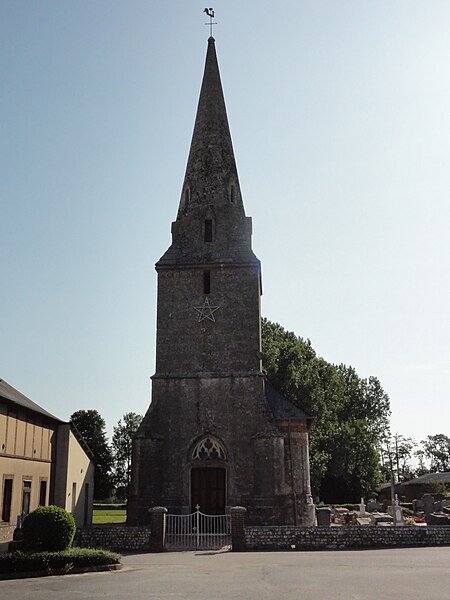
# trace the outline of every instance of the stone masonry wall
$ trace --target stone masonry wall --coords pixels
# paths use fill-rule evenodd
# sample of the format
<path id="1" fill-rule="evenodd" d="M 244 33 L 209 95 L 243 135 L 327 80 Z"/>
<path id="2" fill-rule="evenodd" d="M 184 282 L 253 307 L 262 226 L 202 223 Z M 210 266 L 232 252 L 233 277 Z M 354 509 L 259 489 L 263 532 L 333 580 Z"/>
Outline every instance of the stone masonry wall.
<path id="1" fill-rule="evenodd" d="M 74 546 L 107 549 L 113 551 L 138 552 L 144 552 L 150 550 L 150 527 L 112 526 L 98 526 L 87 528 L 78 528 L 75 535 Z"/>
<path id="2" fill-rule="evenodd" d="M 247 550 L 311 550 L 401 547 L 450 545 L 450 527 L 356 527 L 309 527 L 305 528 L 285 526 L 269 526 L 265 527 L 245 527 Z"/>

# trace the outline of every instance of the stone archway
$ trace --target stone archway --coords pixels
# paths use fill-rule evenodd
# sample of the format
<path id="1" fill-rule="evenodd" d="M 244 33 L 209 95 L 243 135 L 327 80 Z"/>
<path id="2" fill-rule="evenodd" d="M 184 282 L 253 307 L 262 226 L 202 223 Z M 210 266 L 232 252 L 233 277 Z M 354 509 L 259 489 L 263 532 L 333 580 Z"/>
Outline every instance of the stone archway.
<path id="1" fill-rule="evenodd" d="M 226 462 L 227 458 L 225 450 L 221 442 L 212 436 L 204 436 L 195 444 L 191 453 L 190 488 L 190 493 L 191 511 L 194 512 L 199 505 L 202 513 L 213 515 L 224 514 L 227 500 L 227 479 Z"/>

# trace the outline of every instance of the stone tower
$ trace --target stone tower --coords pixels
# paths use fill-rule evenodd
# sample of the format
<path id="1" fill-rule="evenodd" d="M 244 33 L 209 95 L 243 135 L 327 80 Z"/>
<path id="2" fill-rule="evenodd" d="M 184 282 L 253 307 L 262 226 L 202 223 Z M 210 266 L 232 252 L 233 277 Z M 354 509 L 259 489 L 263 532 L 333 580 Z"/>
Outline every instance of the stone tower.
<path id="1" fill-rule="evenodd" d="M 312 525 L 314 512 L 310 493 L 308 439 L 311 417 L 279 394 L 261 371 L 261 266 L 251 247 L 252 219 L 245 215 L 219 72 L 214 38 L 210 37 L 196 119 L 177 217 L 172 224 L 172 244 L 156 265 L 158 278 L 156 372 L 152 379 L 152 402 L 134 439 L 131 489 L 128 507 L 128 523 L 141 524 L 148 522 L 148 507 L 165 506 L 173 513 L 190 513 L 198 503 L 203 513 L 222 514 L 233 504 L 247 507 L 247 523 Z"/>

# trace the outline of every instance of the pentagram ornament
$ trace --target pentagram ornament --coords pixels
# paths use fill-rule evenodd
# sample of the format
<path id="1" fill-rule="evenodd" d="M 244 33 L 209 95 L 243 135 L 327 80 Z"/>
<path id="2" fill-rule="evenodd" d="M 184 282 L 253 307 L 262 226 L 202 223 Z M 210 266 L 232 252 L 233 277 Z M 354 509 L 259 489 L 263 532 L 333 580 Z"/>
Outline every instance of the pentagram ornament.
<path id="1" fill-rule="evenodd" d="M 221 307 L 217 306 L 211 306 L 207 297 L 206 297 L 204 301 L 203 306 L 199 307 L 193 307 L 199 314 L 198 318 L 198 322 L 208 319 L 215 323 L 214 313 Z"/>

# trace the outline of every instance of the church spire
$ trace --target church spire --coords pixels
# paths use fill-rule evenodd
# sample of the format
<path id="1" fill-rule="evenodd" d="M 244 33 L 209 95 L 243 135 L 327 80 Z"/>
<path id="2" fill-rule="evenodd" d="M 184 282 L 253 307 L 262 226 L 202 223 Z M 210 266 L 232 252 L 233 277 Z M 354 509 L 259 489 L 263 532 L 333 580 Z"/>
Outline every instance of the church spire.
<path id="1" fill-rule="evenodd" d="M 184 181 L 176 220 L 172 225 L 172 244 L 157 264 L 157 267 L 178 264 L 206 264 L 232 262 L 259 264 L 251 249 L 251 219 L 245 216 L 220 76 L 214 39 L 212 35 L 208 40 L 208 45 L 203 78 Z"/>
<path id="2" fill-rule="evenodd" d="M 226 204 L 231 200 L 234 205 L 242 206 L 238 177 L 219 70 L 214 37 L 209 38 L 202 84 L 195 123 L 187 165 L 178 215 L 179 217 L 192 207 L 213 205 L 217 207 Z"/>

